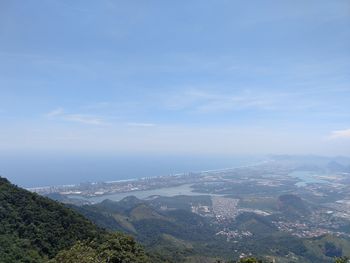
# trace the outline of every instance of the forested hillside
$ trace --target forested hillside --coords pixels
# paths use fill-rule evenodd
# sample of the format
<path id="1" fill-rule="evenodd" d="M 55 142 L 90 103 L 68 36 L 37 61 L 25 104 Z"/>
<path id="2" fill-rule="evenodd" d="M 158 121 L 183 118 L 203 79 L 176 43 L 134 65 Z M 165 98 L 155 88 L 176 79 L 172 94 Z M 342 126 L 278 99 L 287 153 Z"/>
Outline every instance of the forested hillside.
<path id="1" fill-rule="evenodd" d="M 98 227 L 86 219 L 81 215 L 59 203 L 12 185 L 7 179 L 0 177 L 0 263 L 10 263 L 19 262 L 34 263 L 47 262 L 50 258 L 52 262 L 63 263 L 68 262 L 98 262 L 93 260 L 99 258 L 100 262 L 107 262 L 103 260 L 109 258 L 109 262 L 148 262 L 148 259 L 143 250 L 131 237 L 121 234 L 112 234 Z M 89 257 L 89 261 L 84 260 Z"/>
<path id="2" fill-rule="evenodd" d="M 334 261 L 336 257 L 349 255 L 350 241 L 336 236 L 328 235 L 312 238 L 300 238 L 279 230 L 271 221 L 279 220 L 277 216 L 294 218 L 308 214 L 307 203 L 294 196 L 281 196 L 278 200 L 276 208 L 280 211 L 277 215 L 264 216 L 249 212 L 244 212 L 232 220 L 218 222 L 215 217 L 202 216 L 191 211 L 191 205 L 203 204 L 210 205 L 210 198 L 206 196 L 190 196 L 158 197 L 147 200 L 140 200 L 135 197 L 130 196 L 118 202 L 107 200 L 94 205 L 72 206 L 79 212 L 99 225 L 108 229 L 122 231 L 134 236 L 145 246 L 149 253 L 162 255 L 163 259 L 172 262 L 209 262 L 237 260 L 242 256 L 256 255 L 268 262 L 300 262 L 307 263 L 316 262 L 329 263 Z"/>

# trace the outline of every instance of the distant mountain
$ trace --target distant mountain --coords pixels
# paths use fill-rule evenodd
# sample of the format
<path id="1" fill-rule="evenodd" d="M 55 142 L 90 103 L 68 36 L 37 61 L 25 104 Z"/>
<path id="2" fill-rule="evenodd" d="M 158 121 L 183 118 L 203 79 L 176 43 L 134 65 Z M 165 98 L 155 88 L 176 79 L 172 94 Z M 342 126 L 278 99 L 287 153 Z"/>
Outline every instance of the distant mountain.
<path id="1" fill-rule="evenodd" d="M 49 262 L 59 263 L 74 262 L 69 257 L 76 258 L 78 253 L 81 262 L 84 262 L 84 254 L 88 253 L 88 258 L 98 258 L 102 261 L 104 257 L 108 254 L 109 262 L 149 262 L 141 247 L 130 237 L 120 234 L 112 234 L 98 227 L 85 218 L 81 215 L 59 203 L 20 188 L 10 183 L 7 179 L 0 177 L 0 262 L 5 263 L 36 263 L 47 262 L 50 258 L 59 257 Z"/>
<path id="2" fill-rule="evenodd" d="M 270 158 L 275 161 L 284 165 L 290 166 L 297 170 L 305 170 L 321 172 L 350 172 L 350 158 L 342 156 L 332 157 L 321 156 L 313 155 L 271 155 Z"/>
<path id="3" fill-rule="evenodd" d="M 329 162 L 328 162 L 327 166 L 327 170 L 330 172 L 347 172 L 349 171 L 349 167 L 347 167 L 347 166 L 340 163 L 337 161 L 333 160 Z"/>

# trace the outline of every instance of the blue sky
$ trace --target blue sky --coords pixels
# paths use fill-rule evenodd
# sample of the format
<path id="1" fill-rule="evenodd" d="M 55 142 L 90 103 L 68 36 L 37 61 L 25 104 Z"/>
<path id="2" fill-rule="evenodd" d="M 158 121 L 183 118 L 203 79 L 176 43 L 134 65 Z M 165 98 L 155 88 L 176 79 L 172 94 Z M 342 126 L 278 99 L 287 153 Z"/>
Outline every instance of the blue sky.
<path id="1" fill-rule="evenodd" d="M 138 1 L 134 0 L 122 1 L 80 1 L 62 0 L 0 1 L 0 153 L 64 152 L 77 153 L 120 153 L 137 154 L 141 153 L 212 154 L 309 153 L 329 155 L 350 155 L 350 2 L 346 0 L 238 1 L 227 0 L 211 1 Z"/>

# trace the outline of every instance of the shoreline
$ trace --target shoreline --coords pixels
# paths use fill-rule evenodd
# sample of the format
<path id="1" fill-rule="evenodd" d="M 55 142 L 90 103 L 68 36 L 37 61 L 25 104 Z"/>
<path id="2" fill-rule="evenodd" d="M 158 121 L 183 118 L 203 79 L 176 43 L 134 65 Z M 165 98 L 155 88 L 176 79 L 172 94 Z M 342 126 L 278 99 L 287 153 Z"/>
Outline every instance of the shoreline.
<path id="1" fill-rule="evenodd" d="M 34 192 L 40 190 L 60 188 L 73 188 L 78 187 L 84 184 L 94 185 L 99 184 L 114 184 L 126 182 L 132 182 L 148 180 L 153 179 L 169 177 L 174 176 L 185 176 L 191 174 L 197 174 L 202 175 L 208 173 L 218 173 L 233 170 L 258 166 L 264 164 L 271 162 L 271 160 L 264 160 L 266 161 L 262 161 L 252 164 L 246 165 L 242 165 L 235 167 L 223 168 L 206 170 L 196 171 L 191 171 L 172 174 L 158 176 L 154 176 L 137 178 L 124 179 L 118 180 L 96 182 L 82 182 L 75 184 L 66 184 L 60 185 L 42 186 L 25 188 L 26 190 Z"/>

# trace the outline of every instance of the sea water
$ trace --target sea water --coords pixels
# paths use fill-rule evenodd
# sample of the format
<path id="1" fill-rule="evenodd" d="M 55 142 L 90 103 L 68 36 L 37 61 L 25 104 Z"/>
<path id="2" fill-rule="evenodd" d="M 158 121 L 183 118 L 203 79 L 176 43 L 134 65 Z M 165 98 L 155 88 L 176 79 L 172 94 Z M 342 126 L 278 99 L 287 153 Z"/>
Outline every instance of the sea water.
<path id="1" fill-rule="evenodd" d="M 0 175 L 7 178 L 12 182 L 23 187 L 34 187 L 60 185 L 75 184 L 86 182 L 96 182 L 113 181 L 148 177 L 169 175 L 173 174 L 227 168 L 232 168 L 241 166 L 250 165 L 263 161 L 265 157 L 259 156 L 241 156 L 233 155 L 229 156 L 209 155 L 140 155 L 84 154 L 79 155 L 61 154 L 23 154 L 21 155 L 4 155 L 0 156 Z"/>

